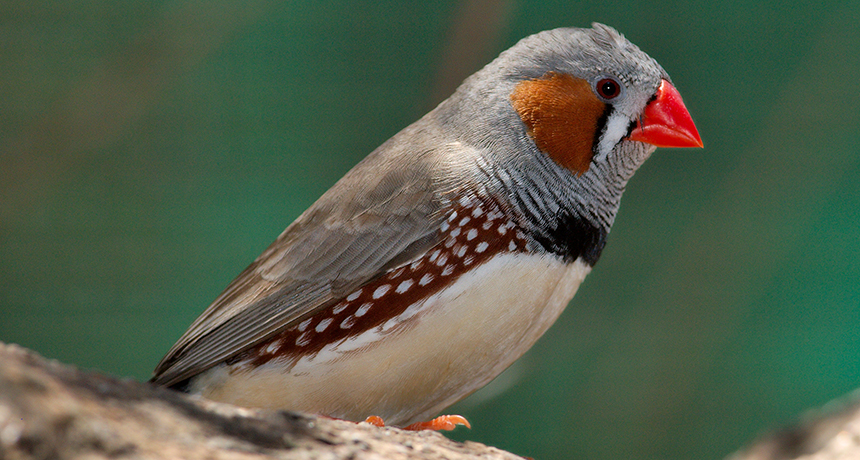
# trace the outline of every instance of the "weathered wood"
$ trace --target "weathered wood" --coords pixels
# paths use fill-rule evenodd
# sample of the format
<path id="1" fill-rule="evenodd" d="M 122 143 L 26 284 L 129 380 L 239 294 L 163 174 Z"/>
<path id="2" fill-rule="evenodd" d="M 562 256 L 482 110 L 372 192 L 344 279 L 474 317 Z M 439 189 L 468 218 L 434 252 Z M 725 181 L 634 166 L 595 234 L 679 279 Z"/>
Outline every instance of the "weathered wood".
<path id="1" fill-rule="evenodd" d="M 383 428 L 315 417 L 296 413 L 252 410 L 207 401 L 131 380 L 121 380 L 43 359 L 34 353 L 17 346 L 0 344 L 0 459 L 93 459 L 104 458 L 167 459 L 252 459 L 275 458 L 298 459 L 485 459 L 513 460 L 521 457 L 474 442 L 458 443 L 432 432 L 408 432 L 394 428 Z"/>
<path id="2" fill-rule="evenodd" d="M 133 458 L 138 459 L 345 459 L 514 460 L 522 457 L 474 442 L 458 443 L 432 432 L 408 432 L 394 428 L 380 428 L 295 413 L 245 409 L 212 402 L 130 380 L 122 380 L 47 360 L 21 347 L 0 343 L 0 460 Z M 809 413 L 795 424 L 763 436 L 741 451 L 731 456 L 730 460 L 835 460 L 860 458 L 860 401 L 855 394 L 827 406 L 826 410 Z"/>

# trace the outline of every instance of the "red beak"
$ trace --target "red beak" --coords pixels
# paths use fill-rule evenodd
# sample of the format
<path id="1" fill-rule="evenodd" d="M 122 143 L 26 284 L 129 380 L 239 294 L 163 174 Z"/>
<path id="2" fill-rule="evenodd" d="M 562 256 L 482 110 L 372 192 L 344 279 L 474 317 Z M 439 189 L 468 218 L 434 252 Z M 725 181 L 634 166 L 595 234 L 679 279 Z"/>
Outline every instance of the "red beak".
<path id="1" fill-rule="evenodd" d="M 630 140 L 642 142 L 661 147 L 703 147 L 703 143 L 688 111 L 685 106 L 677 89 L 670 83 L 664 79 L 657 91 L 656 98 L 647 105 L 641 117 L 629 138 Z"/>

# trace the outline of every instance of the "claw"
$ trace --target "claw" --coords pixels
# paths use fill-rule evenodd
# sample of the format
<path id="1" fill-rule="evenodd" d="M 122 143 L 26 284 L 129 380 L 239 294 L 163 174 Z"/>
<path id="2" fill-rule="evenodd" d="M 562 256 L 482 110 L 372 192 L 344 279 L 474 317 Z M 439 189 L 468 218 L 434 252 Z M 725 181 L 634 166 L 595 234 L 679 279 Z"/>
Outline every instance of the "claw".
<path id="1" fill-rule="evenodd" d="M 457 425 L 463 425 L 471 429 L 470 423 L 463 417 L 459 415 L 444 415 L 429 421 L 414 423 L 404 428 L 404 430 L 413 431 L 420 431 L 424 430 L 441 431 L 439 430 L 450 431 L 455 429 Z"/>
<path id="2" fill-rule="evenodd" d="M 414 423 L 403 428 L 408 431 L 421 431 L 425 430 L 438 431 L 450 431 L 455 429 L 457 425 L 464 425 L 471 430 L 471 426 L 467 419 L 459 415 L 444 415 L 429 421 Z M 378 416 L 369 416 L 363 422 L 378 427 L 386 427 L 384 420 Z"/>
<path id="3" fill-rule="evenodd" d="M 386 425 L 385 424 L 382 418 L 378 416 L 368 416 L 364 422 L 373 425 L 377 427 L 383 427 Z"/>

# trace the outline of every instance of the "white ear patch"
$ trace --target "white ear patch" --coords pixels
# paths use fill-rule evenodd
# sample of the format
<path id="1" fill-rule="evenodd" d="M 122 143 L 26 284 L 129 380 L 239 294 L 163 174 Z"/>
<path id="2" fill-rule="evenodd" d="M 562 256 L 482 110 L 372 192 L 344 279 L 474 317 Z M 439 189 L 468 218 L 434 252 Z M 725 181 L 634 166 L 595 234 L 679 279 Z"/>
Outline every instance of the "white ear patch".
<path id="1" fill-rule="evenodd" d="M 599 141 L 596 155 L 599 159 L 603 159 L 611 152 L 614 147 L 626 134 L 630 121 L 623 116 L 618 114 L 612 114 L 608 119 L 606 123 L 604 132 Z"/>

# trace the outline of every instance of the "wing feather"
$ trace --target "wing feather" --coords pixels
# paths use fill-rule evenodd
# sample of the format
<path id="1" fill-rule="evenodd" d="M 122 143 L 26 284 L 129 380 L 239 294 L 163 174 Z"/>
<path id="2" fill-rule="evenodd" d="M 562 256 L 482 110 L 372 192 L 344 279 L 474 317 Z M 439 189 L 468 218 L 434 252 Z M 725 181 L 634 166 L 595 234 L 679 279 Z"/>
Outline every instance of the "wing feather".
<path id="1" fill-rule="evenodd" d="M 382 146 L 355 167 L 292 224 L 248 267 L 241 273 L 190 327 L 156 367 L 152 382 L 168 386 L 184 381 L 271 337 L 290 325 L 339 299 L 381 274 L 394 263 L 401 263 L 417 258 L 438 242 L 438 228 L 442 219 L 441 211 L 446 198 L 440 194 L 439 176 L 433 173 L 435 164 L 430 151 L 415 155 L 409 166 L 402 168 L 385 168 L 394 156 L 407 153 L 387 145 Z"/>

